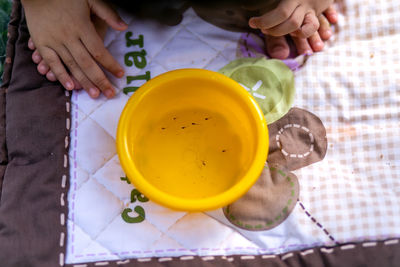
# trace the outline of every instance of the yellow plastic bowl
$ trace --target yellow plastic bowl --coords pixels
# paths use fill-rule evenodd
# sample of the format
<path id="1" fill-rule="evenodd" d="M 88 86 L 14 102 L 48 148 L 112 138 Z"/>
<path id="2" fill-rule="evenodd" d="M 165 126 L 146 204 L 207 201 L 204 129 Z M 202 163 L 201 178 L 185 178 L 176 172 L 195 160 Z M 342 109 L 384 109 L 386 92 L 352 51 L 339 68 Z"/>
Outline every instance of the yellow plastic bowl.
<path id="1" fill-rule="evenodd" d="M 193 211 L 213 210 L 232 203 L 248 191 L 258 178 L 264 166 L 268 151 L 268 132 L 263 113 L 251 95 L 235 81 L 219 73 L 200 69 L 181 69 L 162 74 L 145 83 L 128 101 L 121 115 L 117 132 L 117 149 L 122 167 L 129 179 L 139 191 L 155 202 L 176 210 Z"/>

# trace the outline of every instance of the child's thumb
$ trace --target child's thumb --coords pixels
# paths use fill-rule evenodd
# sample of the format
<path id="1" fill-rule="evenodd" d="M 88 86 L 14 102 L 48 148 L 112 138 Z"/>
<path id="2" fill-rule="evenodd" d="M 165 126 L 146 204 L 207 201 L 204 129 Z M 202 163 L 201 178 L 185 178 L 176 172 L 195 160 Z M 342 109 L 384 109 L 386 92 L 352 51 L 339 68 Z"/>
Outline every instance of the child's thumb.
<path id="1" fill-rule="evenodd" d="M 107 3 L 101 0 L 91 0 L 89 1 L 88 1 L 91 11 L 106 22 L 110 27 L 116 30 L 121 31 L 126 30 L 127 26 L 128 26 L 121 18 L 114 8 L 112 7 Z"/>

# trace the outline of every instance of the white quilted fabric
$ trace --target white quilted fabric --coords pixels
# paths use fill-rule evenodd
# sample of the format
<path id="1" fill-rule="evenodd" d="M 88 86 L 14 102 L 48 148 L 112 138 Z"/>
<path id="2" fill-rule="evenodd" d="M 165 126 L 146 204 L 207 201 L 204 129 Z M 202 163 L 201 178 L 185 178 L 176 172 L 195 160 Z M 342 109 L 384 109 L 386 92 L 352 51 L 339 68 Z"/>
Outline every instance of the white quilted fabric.
<path id="1" fill-rule="evenodd" d="M 137 203 L 130 203 L 130 194 L 133 187 L 119 178 L 125 176 L 121 168 L 116 154 L 115 137 L 119 116 L 129 96 L 121 92 L 127 86 L 125 78 L 117 79 L 110 77 L 119 92 L 115 98 L 107 101 L 103 98 L 92 100 L 84 93 L 74 93 L 72 99 L 72 120 L 70 160 L 71 164 L 71 190 L 69 196 L 70 210 L 68 224 L 68 245 L 66 263 L 76 263 L 90 261 L 122 259 L 132 257 L 195 255 L 256 254 L 269 250 L 273 252 L 285 251 L 281 246 L 297 243 L 311 243 L 328 241 L 322 236 L 320 240 L 312 238 L 308 240 L 290 239 L 288 233 L 300 231 L 283 226 L 268 232 L 273 234 L 269 237 L 261 237 L 261 233 L 252 233 L 235 229 L 224 217 L 221 210 L 208 213 L 189 213 L 172 211 L 151 202 L 139 203 L 145 210 L 146 218 L 143 222 L 135 224 L 126 223 L 120 215 L 127 206 L 133 210 Z M 150 21 L 137 21 L 123 14 L 124 19 L 130 23 L 129 29 L 133 34 L 133 38 L 143 35 L 143 48 L 146 52 L 147 66 L 142 70 L 135 67 L 126 67 L 126 76 L 138 75 L 150 71 L 152 77 L 167 71 L 180 68 L 204 68 L 216 71 L 237 57 L 236 52 L 240 34 L 222 30 L 201 20 L 190 10 L 185 13 L 184 22 L 174 27 L 162 26 Z M 123 67 L 125 53 L 132 51 L 141 51 L 139 47 L 126 48 L 125 33 L 111 32 L 106 37 L 105 44 Z M 140 86 L 144 81 L 135 81 L 128 86 Z M 300 215 L 294 212 L 289 221 Z"/>
<path id="2" fill-rule="evenodd" d="M 352 130 L 344 127 L 349 125 L 336 119 L 342 115 L 347 118 L 357 113 L 346 113 L 353 104 L 360 100 L 359 95 L 372 93 L 376 88 L 367 82 L 361 92 L 354 92 L 348 97 L 346 89 L 350 86 L 346 75 L 341 76 L 342 62 L 354 70 L 351 45 L 357 48 L 369 58 L 372 52 L 379 53 L 379 44 L 362 42 L 362 37 L 348 40 L 355 28 L 368 29 L 362 25 L 341 16 L 339 24 L 343 26 L 337 34 L 337 41 L 347 44 L 313 57 L 297 75 L 296 80 L 297 95 L 295 104 L 318 115 L 327 127 L 329 146 L 327 156 L 323 161 L 296 172 L 301 184 L 300 202 L 284 223 L 269 231 L 253 232 L 237 229 L 226 220 L 221 210 L 204 213 L 175 212 L 150 202 L 131 202 L 130 196 L 133 187 L 119 178 L 125 176 L 120 166 L 115 147 L 115 135 L 119 116 L 129 96 L 121 92 L 123 88 L 129 86 L 140 86 L 144 81 L 135 81 L 127 85 L 126 78 L 120 79 L 111 78 L 119 93 L 112 101 L 102 98 L 93 101 L 83 92 L 74 92 L 72 99 L 72 119 L 70 159 L 70 180 L 67 251 L 66 263 L 158 256 L 251 254 L 270 253 L 279 253 L 322 245 L 332 245 L 336 242 L 344 242 L 392 237 L 399 233 L 400 223 L 393 219 L 399 212 L 398 198 L 393 191 L 380 189 L 381 181 L 399 177 L 400 169 L 389 164 L 399 159 L 394 152 L 390 157 L 377 169 L 367 169 L 368 165 L 350 165 L 356 152 L 362 159 L 363 153 L 360 147 L 382 142 L 369 135 L 356 132 L 370 128 L 361 123 Z M 170 70 L 189 67 L 217 70 L 237 57 L 236 51 L 240 34 L 225 31 L 204 22 L 190 10 L 185 13 L 183 22 L 176 27 L 166 27 L 147 21 L 137 21 L 123 14 L 135 39 L 143 34 L 143 47 L 126 46 L 125 33 L 109 32 L 105 40 L 106 45 L 121 64 L 126 67 L 126 76 L 142 75 L 148 70 L 152 77 Z M 125 66 L 124 57 L 127 52 L 137 51 L 146 50 L 146 66 L 142 69 Z M 120 215 L 127 208 L 133 209 L 139 205 L 145 212 L 145 220 L 139 223 L 126 223 Z M 398 114 L 399 98 L 389 93 L 381 96 L 382 104 L 393 114 Z M 381 159 L 388 153 L 400 149 L 400 142 L 392 135 L 386 134 L 391 141 L 389 150 L 381 148 Z M 348 1 L 348 10 L 357 10 L 363 14 L 367 9 L 359 8 L 358 1 Z M 365 174 L 365 179 L 358 183 L 349 182 L 349 178 L 357 180 L 356 170 Z M 387 8 L 379 14 L 398 8 L 395 1 L 388 1 Z M 377 202 L 372 194 L 371 187 L 382 197 Z M 391 40 L 385 43 L 395 51 L 395 41 Z M 380 32 L 375 24 L 370 26 L 372 32 Z M 351 138 L 340 134 L 350 130 Z M 398 53 L 393 52 L 393 63 L 398 57 Z M 393 65 L 386 74 L 394 74 Z M 395 85 L 390 84 L 386 87 L 394 91 Z M 368 0 L 363 6 L 376 3 Z M 391 188 L 400 188 L 393 181 Z M 382 177 L 380 170 L 389 175 Z M 348 155 L 345 159 L 341 158 L 344 152 Z M 364 14 L 369 18 L 375 18 L 370 14 Z M 326 66 L 334 68 L 331 73 Z M 331 179 L 327 179 L 326 174 L 332 175 Z M 392 25 L 384 22 L 383 27 Z M 383 178 L 377 181 L 374 177 Z M 392 99 L 389 103 L 384 99 Z M 358 136 L 361 141 L 356 143 Z M 357 211 L 358 216 L 352 216 Z"/>

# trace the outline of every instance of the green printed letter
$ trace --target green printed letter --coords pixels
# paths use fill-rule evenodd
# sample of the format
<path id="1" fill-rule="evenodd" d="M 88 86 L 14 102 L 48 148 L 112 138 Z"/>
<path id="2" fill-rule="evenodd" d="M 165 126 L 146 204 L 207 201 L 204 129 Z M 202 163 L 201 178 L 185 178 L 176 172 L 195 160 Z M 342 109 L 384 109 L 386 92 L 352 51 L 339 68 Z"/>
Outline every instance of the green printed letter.
<path id="1" fill-rule="evenodd" d="M 129 184 L 131 184 L 131 183 L 127 177 L 126 176 L 124 177 L 120 177 L 121 181 L 125 181 Z"/>
<path id="2" fill-rule="evenodd" d="M 138 80 L 143 80 L 147 81 L 151 78 L 150 75 L 150 71 L 146 71 L 146 73 L 142 75 L 131 76 L 127 76 L 127 84 L 129 84 L 133 81 Z"/>
<path id="3" fill-rule="evenodd" d="M 147 64 L 146 57 L 145 59 L 146 53 L 146 51 L 142 49 L 139 53 L 139 51 L 129 52 L 126 54 L 125 55 L 124 59 L 126 66 L 133 66 L 133 64 L 138 68 L 143 69 Z"/>
<path id="4" fill-rule="evenodd" d="M 151 79 L 151 76 L 150 71 L 146 71 L 146 73 L 142 75 L 131 76 L 127 76 L 127 84 L 129 84 L 133 81 L 138 80 L 142 80 L 147 81 Z M 135 86 L 131 86 L 133 87 L 125 87 L 123 90 L 124 94 L 127 94 L 131 92 L 135 92 L 139 87 Z"/>
<path id="5" fill-rule="evenodd" d="M 133 189 L 131 192 L 131 203 L 133 203 L 137 200 L 136 199 L 141 202 L 146 202 L 150 200 L 142 194 L 136 189 Z"/>
<path id="6" fill-rule="evenodd" d="M 132 46 L 139 45 L 140 48 L 143 48 L 143 35 L 139 35 L 139 38 L 135 39 L 131 39 L 131 38 L 133 35 L 133 33 L 129 31 L 125 34 L 126 42 L 126 46 L 128 47 Z"/>
<path id="7" fill-rule="evenodd" d="M 130 215 L 128 213 L 132 212 L 132 209 L 128 208 L 127 208 L 123 211 L 121 215 L 124 221 L 128 223 L 139 223 L 145 220 L 145 212 L 143 208 L 139 206 L 134 207 L 134 211 L 139 215 L 135 217 L 128 216 Z"/>

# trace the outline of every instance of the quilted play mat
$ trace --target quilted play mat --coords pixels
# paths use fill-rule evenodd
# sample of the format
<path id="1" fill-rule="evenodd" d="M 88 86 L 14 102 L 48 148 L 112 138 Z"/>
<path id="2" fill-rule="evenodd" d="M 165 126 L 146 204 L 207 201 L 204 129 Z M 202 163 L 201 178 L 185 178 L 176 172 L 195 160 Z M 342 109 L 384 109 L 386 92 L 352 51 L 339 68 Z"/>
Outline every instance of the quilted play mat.
<path id="1" fill-rule="evenodd" d="M 117 91 L 116 97 L 110 100 L 103 97 L 93 100 L 83 91 L 68 92 L 38 74 L 27 47 L 29 35 L 20 3 L 15 0 L 10 25 L 4 79 L 0 96 L 1 149 L 0 157 L 0 266 L 205 266 L 396 266 L 400 260 L 400 123 L 400 4 L 396 1 L 347 0 L 336 3 L 340 15 L 338 24 L 333 26 L 334 36 L 327 44 L 323 52 L 312 55 L 301 55 L 282 61 L 268 59 L 264 52 L 262 37 L 254 33 L 242 33 L 223 30 L 203 20 L 191 8 L 185 12 L 181 23 L 175 26 L 164 26 L 152 21 L 140 20 L 120 11 L 129 28 L 123 32 L 108 31 L 104 44 L 125 69 L 126 75 L 120 79 L 109 76 Z M 120 114 L 128 100 L 143 83 L 163 73 L 180 68 L 201 68 L 219 72 L 237 81 L 255 98 L 264 113 L 269 129 L 269 155 L 263 171 L 255 185 L 241 198 L 228 206 L 212 211 L 194 213 L 170 210 L 151 201 L 133 186 L 121 167 L 115 145 L 116 132 Z M 212 117 L 205 117 L 201 123 L 211 122 Z M 180 125 L 179 117 L 170 123 Z M 234 153 L 224 148 L 220 153 Z M 197 126 L 184 124 L 183 129 Z"/>

